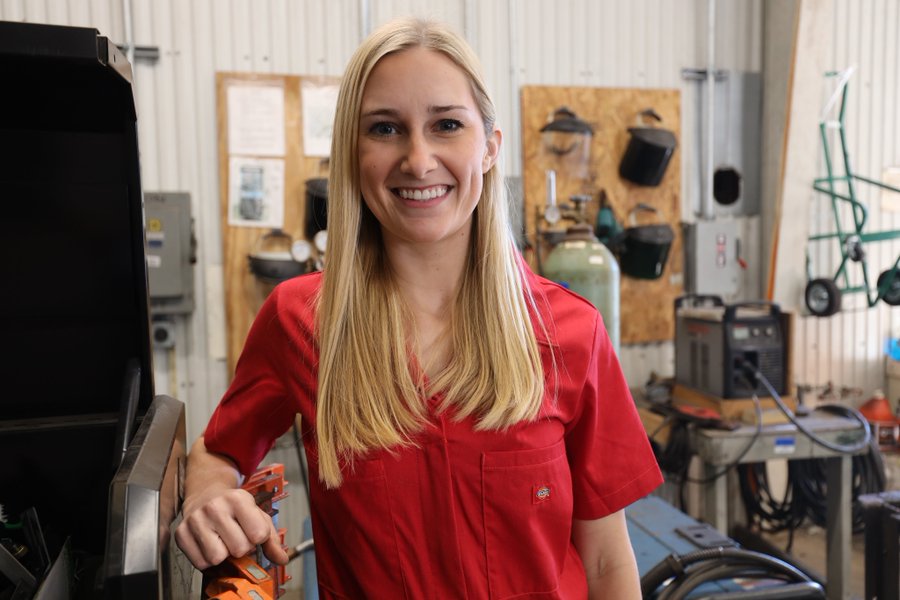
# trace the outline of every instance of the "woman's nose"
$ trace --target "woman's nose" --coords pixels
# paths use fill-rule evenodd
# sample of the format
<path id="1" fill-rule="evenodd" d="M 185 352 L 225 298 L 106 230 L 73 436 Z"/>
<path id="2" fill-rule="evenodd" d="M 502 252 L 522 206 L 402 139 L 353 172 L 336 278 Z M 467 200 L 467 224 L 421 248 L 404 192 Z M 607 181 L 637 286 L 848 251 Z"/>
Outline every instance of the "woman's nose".
<path id="1" fill-rule="evenodd" d="M 410 136 L 406 149 L 405 155 L 401 164 L 401 171 L 419 179 L 423 178 L 432 170 L 437 167 L 437 162 L 432 148 L 425 136 L 420 134 Z"/>

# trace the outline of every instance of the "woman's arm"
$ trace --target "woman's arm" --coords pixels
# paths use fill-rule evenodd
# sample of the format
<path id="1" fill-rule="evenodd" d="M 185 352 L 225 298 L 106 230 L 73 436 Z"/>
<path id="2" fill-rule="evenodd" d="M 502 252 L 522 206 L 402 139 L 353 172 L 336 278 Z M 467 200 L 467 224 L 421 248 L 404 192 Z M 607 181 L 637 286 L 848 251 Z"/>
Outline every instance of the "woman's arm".
<path id="1" fill-rule="evenodd" d="M 608 599 L 625 600 L 631 599 L 640 600 L 641 595 L 638 571 L 633 551 L 628 534 L 624 511 L 619 511 L 608 516 L 593 520 L 585 520 L 573 519 L 572 539 L 584 565 L 587 577 L 590 600 Z"/>
<path id="2" fill-rule="evenodd" d="M 240 557 L 247 554 L 258 544 L 262 544 L 265 555 L 275 563 L 286 564 L 287 556 L 280 544 L 279 538 L 271 518 L 257 506 L 252 496 L 247 492 L 239 488 L 241 477 L 235 465 L 227 458 L 207 450 L 201 436 L 194 444 L 188 456 L 182 511 L 183 518 L 175 533 L 178 545 L 195 567 L 201 570 L 220 563 L 230 556 Z"/>

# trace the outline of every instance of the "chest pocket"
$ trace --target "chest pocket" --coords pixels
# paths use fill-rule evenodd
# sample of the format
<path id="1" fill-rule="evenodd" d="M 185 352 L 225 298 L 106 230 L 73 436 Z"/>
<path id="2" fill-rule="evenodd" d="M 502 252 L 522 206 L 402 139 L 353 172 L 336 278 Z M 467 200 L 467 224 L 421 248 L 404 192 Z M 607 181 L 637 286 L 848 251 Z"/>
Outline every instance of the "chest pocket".
<path id="1" fill-rule="evenodd" d="M 484 453 L 482 461 L 483 496 L 486 554 L 491 598 L 498 600 L 524 594 L 552 593 L 557 589 L 570 543 L 573 505 L 572 484 L 564 441 L 545 448 Z"/>
<path id="2" fill-rule="evenodd" d="M 361 584 L 378 580 L 379 599 L 395 599 L 404 597 L 398 558 L 393 518 L 391 514 L 389 490 L 382 459 L 355 461 L 353 470 L 345 471 L 342 485 L 334 490 L 327 490 L 314 486 L 319 491 L 313 501 L 316 510 L 321 514 L 323 527 L 327 529 L 327 539 L 320 542 L 329 546 L 330 551 L 322 555 L 335 555 L 336 561 L 317 561 L 318 579 L 326 597 L 343 598 L 376 598 L 364 593 Z M 320 545 L 318 536 L 315 544 Z"/>

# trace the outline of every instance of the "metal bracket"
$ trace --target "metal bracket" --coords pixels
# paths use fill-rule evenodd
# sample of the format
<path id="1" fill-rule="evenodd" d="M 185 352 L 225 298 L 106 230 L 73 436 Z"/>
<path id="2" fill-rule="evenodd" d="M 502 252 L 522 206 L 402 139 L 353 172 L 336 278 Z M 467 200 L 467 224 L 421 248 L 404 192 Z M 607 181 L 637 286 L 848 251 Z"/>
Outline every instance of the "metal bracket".
<path id="1" fill-rule="evenodd" d="M 135 45 L 134 50 L 134 61 L 145 61 L 153 63 L 159 62 L 160 54 L 159 46 L 143 46 Z M 129 47 L 127 44 L 116 45 L 127 56 Z"/>

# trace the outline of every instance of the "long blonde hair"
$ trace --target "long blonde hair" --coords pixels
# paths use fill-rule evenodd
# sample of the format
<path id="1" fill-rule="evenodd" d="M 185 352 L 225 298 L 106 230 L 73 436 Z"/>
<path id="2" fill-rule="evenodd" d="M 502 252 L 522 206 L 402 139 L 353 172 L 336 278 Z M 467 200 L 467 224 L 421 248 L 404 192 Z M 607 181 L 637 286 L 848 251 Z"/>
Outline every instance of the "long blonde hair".
<path id="1" fill-rule="evenodd" d="M 381 27 L 366 39 L 349 61 L 339 92 L 333 134 L 330 171 L 327 261 L 317 308 L 319 351 L 317 413 L 316 422 L 320 479 L 330 488 L 341 485 L 341 463 L 366 450 L 409 444 L 428 418 L 425 397 L 439 391 L 444 393 L 439 410 L 452 409 L 453 418 L 477 417 L 476 429 L 499 429 L 537 417 L 545 390 L 540 351 L 528 312 L 533 305 L 514 246 L 501 174 L 496 164 L 484 174 L 482 194 L 474 213 L 470 249 L 451 318 L 449 363 L 427 388 L 410 370 L 410 319 L 385 259 L 379 224 L 361 198 L 357 149 L 360 107 L 367 79 L 381 57 L 413 47 L 426 47 L 448 56 L 468 77 L 488 135 L 495 127 L 495 109 L 486 91 L 478 60 L 466 42 L 442 25 L 418 19 L 402 19 Z"/>

